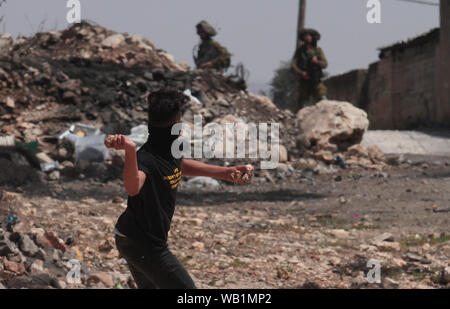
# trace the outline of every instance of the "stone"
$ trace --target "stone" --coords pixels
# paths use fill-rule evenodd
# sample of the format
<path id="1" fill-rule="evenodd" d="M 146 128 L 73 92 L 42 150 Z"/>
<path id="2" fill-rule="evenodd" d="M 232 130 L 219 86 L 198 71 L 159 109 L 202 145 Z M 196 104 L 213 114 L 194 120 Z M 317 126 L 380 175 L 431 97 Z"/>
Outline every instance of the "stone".
<path id="1" fill-rule="evenodd" d="M 53 232 L 50 231 L 46 232 L 45 235 L 44 235 L 50 243 L 52 247 L 61 251 L 64 252 L 68 249 L 67 248 L 62 240 L 59 239 Z"/>
<path id="2" fill-rule="evenodd" d="M 273 115 L 277 114 L 280 112 L 277 106 L 266 96 L 258 95 L 250 93 L 249 95 L 249 99 L 255 101 L 258 107 L 268 111 L 269 112 Z"/>
<path id="3" fill-rule="evenodd" d="M 280 164 L 277 164 L 276 168 L 278 172 L 283 173 L 288 173 L 289 171 L 289 165 L 282 163 L 278 163 Z"/>
<path id="4" fill-rule="evenodd" d="M 37 254 L 39 250 L 38 246 L 36 246 L 32 239 L 26 234 L 22 235 L 21 234 L 20 243 L 20 248 L 21 250 L 26 256 L 33 257 Z"/>
<path id="5" fill-rule="evenodd" d="M 281 145 L 279 145 L 279 161 L 280 163 L 284 163 L 288 161 L 288 152 L 285 146 Z"/>
<path id="6" fill-rule="evenodd" d="M 115 34 L 108 37 L 101 42 L 102 47 L 111 48 L 115 48 L 122 44 L 125 40 L 125 37 L 121 34 Z"/>
<path id="7" fill-rule="evenodd" d="M 5 50 L 7 50 L 13 43 L 13 39 L 11 35 L 7 33 L 5 33 L 0 35 L 0 51 Z"/>
<path id="8" fill-rule="evenodd" d="M 100 282 L 104 284 L 107 288 L 111 288 L 114 287 L 114 283 L 113 276 L 110 274 L 102 272 L 98 272 L 89 276 L 86 283 L 88 285 L 87 286 L 91 287 Z"/>
<path id="9" fill-rule="evenodd" d="M 52 253 L 51 257 L 53 262 L 55 263 L 61 260 L 61 251 L 60 251 L 56 249 L 51 249 L 53 250 Z"/>
<path id="10" fill-rule="evenodd" d="M 320 160 L 327 163 L 330 163 L 334 161 L 334 159 L 333 154 L 329 151 L 321 150 L 315 153 L 314 154 L 314 158 L 318 160 Z"/>
<path id="11" fill-rule="evenodd" d="M 59 170 L 55 170 L 51 172 L 48 175 L 48 179 L 51 180 L 55 181 L 60 179 L 60 172 Z"/>
<path id="12" fill-rule="evenodd" d="M 379 242 L 383 241 L 392 242 L 394 241 L 394 238 L 392 234 L 387 232 L 385 233 L 383 233 L 377 236 L 372 240 L 375 242 Z"/>
<path id="13" fill-rule="evenodd" d="M 5 257 L 3 257 L 3 265 L 5 270 L 12 272 L 19 275 L 23 274 L 26 270 L 23 264 L 21 263 L 10 261 Z"/>
<path id="14" fill-rule="evenodd" d="M 331 257 L 328 259 L 328 263 L 333 266 L 337 266 L 341 264 L 341 259 L 337 257 Z"/>
<path id="15" fill-rule="evenodd" d="M 99 246 L 99 251 L 102 252 L 107 253 L 111 251 L 114 247 L 113 243 L 109 240 L 108 239 L 103 241 L 102 241 Z"/>
<path id="16" fill-rule="evenodd" d="M 298 139 L 307 149 L 317 145 L 320 149 L 320 145 L 324 145 L 328 143 L 336 145 L 340 150 L 344 150 L 353 145 L 360 143 L 364 134 L 368 128 L 369 124 L 366 112 L 358 108 L 347 102 L 329 101 L 324 100 L 312 106 L 306 107 L 298 111 L 296 118 L 296 122 L 300 133 Z"/>
<path id="17" fill-rule="evenodd" d="M 45 232 L 46 231 L 42 228 L 36 228 L 34 227 L 30 229 L 30 234 L 36 236 L 40 235 L 43 236 L 44 236 Z"/>
<path id="18" fill-rule="evenodd" d="M 342 229 L 340 229 L 330 230 L 330 234 L 337 238 L 342 239 L 347 239 L 349 237 L 350 233 Z"/>
<path id="19" fill-rule="evenodd" d="M 407 262 L 400 258 L 393 258 L 391 262 L 392 262 L 393 266 L 398 267 L 403 267 L 407 265 Z"/>
<path id="20" fill-rule="evenodd" d="M 47 273 L 39 273 L 31 276 L 30 284 L 35 286 L 48 287 L 52 287 L 57 289 L 61 289 L 62 288 L 59 283 L 59 280 L 58 280 Z"/>
<path id="21" fill-rule="evenodd" d="M 442 272 L 442 276 L 441 281 L 445 284 L 446 284 L 450 283 L 450 266 L 446 267 L 445 268 Z"/>
<path id="22" fill-rule="evenodd" d="M 9 97 L 7 97 L 5 102 L 6 106 L 12 109 L 16 108 L 15 107 L 15 102 L 13 98 Z"/>
<path id="23" fill-rule="evenodd" d="M 44 272 L 44 264 L 42 260 L 37 259 L 32 263 L 30 267 L 30 271 L 32 275 L 39 274 Z"/>
<path id="24" fill-rule="evenodd" d="M 382 150 L 376 145 L 372 145 L 368 147 L 368 153 L 370 160 L 374 163 L 383 162 L 387 161 L 386 160 L 385 156 Z"/>
<path id="25" fill-rule="evenodd" d="M 351 156 L 362 157 L 366 158 L 369 157 L 369 153 L 367 149 L 359 143 L 348 148 L 346 152 L 346 156 Z"/>
<path id="26" fill-rule="evenodd" d="M 308 169 L 313 170 L 315 169 L 317 165 L 317 161 L 311 158 L 307 159 L 302 158 L 292 163 L 292 165 L 295 169 L 300 170 Z"/>
<path id="27" fill-rule="evenodd" d="M 7 256 L 9 254 L 14 253 L 15 249 L 12 245 L 11 242 L 7 241 L 0 241 L 0 256 Z"/>
<path id="28" fill-rule="evenodd" d="M 35 240 L 36 240 L 36 244 L 40 247 L 44 249 L 47 249 L 52 247 L 52 245 L 49 240 L 45 237 L 45 231 L 44 234 L 37 234 Z"/>
<path id="29" fill-rule="evenodd" d="M 76 93 L 75 93 L 71 91 L 67 91 L 63 94 L 62 98 L 64 102 L 69 103 L 74 103 L 78 104 L 79 103 L 79 99 Z"/>
<path id="30" fill-rule="evenodd" d="M 397 251 L 397 252 L 401 250 L 401 245 L 397 242 L 379 241 L 380 242 L 375 242 L 374 245 L 381 250 L 388 251 Z"/>
<path id="31" fill-rule="evenodd" d="M 39 248 L 39 249 L 35 256 L 36 259 L 41 259 L 39 260 L 45 261 L 47 257 L 47 255 L 46 251 L 41 248 Z"/>
<path id="32" fill-rule="evenodd" d="M 199 242 L 197 241 L 193 243 L 192 246 L 193 249 L 200 251 L 205 249 L 205 246 L 203 242 Z"/>
<path id="33" fill-rule="evenodd" d="M 398 288 L 399 286 L 399 282 L 396 281 L 390 278 L 385 278 L 384 280 L 384 284 L 387 285 L 387 288 Z"/>

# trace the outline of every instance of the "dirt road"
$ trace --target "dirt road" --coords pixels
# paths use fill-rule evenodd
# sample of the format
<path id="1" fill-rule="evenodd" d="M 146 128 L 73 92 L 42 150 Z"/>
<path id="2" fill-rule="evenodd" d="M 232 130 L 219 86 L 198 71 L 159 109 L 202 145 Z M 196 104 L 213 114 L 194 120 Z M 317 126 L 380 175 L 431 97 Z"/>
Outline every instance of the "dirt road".
<path id="1" fill-rule="evenodd" d="M 443 288 L 447 283 L 442 280 L 442 270 L 450 264 L 450 157 L 413 156 L 405 158 L 406 163 L 382 172 L 359 170 L 341 170 L 338 174 L 324 175 L 304 174 L 298 177 L 279 179 L 273 184 L 262 177 L 257 177 L 251 185 L 243 186 L 222 184 L 215 188 L 199 188 L 184 182 L 179 191 L 178 204 L 169 238 L 170 247 L 196 279 L 198 286 L 208 288 L 380 288 Z M 15 211 L 22 220 L 22 228 L 39 228 L 55 232 L 63 240 L 70 239 L 70 246 L 76 246 L 82 258 L 83 284 L 93 287 L 105 287 L 104 283 L 88 284 L 89 276 L 97 272 L 109 273 L 125 282 L 129 282 L 129 274 L 123 259 L 119 259 L 113 245 L 112 233 L 115 221 L 126 205 L 125 193 L 119 180 L 107 183 L 83 180 L 74 180 L 67 182 L 52 181 L 44 186 L 31 185 L 17 189 L 16 201 L 9 204 L 9 211 Z M 381 268 L 381 283 L 368 283 L 366 276 L 370 268 L 366 266 L 369 259 L 379 261 Z M 54 274 L 64 281 L 64 273 Z M 113 246 L 104 251 L 105 243 Z"/>

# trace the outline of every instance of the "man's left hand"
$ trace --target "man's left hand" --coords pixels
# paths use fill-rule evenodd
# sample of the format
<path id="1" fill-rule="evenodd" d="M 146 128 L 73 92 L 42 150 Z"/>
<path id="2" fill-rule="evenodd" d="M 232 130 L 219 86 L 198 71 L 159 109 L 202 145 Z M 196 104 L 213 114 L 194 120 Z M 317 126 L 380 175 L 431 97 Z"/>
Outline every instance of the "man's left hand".
<path id="1" fill-rule="evenodd" d="M 239 165 L 241 166 L 236 166 L 227 168 L 225 178 L 225 180 L 236 183 L 243 184 L 248 183 L 250 182 L 253 175 L 254 167 L 251 165 Z"/>

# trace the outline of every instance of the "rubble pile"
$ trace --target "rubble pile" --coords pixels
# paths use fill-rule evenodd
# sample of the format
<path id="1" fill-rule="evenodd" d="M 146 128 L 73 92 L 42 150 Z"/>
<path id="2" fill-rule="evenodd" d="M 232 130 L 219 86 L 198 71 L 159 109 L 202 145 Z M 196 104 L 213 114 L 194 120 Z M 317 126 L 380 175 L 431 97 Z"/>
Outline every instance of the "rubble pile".
<path id="1" fill-rule="evenodd" d="M 303 158 L 299 160 L 295 163 L 297 167 L 314 165 L 316 163 L 304 158 L 312 158 L 329 164 L 334 163 L 342 167 L 353 166 L 357 166 L 377 170 L 381 170 L 385 165 L 386 158 L 381 150 L 376 145 L 372 145 L 367 149 L 360 144 L 364 134 L 369 127 L 369 123 L 366 112 L 346 102 L 332 101 L 321 101 L 315 105 L 303 108 L 296 115 L 297 126 L 299 129 L 299 134 L 297 140 L 298 147 L 304 149 Z"/>
<path id="2" fill-rule="evenodd" d="M 78 288 L 82 287 L 99 288 L 132 288 L 136 286 L 130 276 L 120 272 L 120 267 L 106 271 L 107 265 L 98 266 L 90 262 L 86 263 L 81 262 L 87 257 L 92 258 L 94 254 L 101 254 L 105 260 L 118 258 L 117 250 L 113 248 L 113 239 L 104 239 L 96 249 L 80 247 L 77 240 L 80 234 L 74 235 L 72 230 L 69 234 L 64 230 L 60 236 L 50 228 L 55 228 L 49 221 L 46 226 L 34 221 L 38 207 L 31 202 L 25 200 L 21 194 L 3 191 L 0 200 L 1 207 L 0 212 L 0 288 L 59 288 Z M 41 214 L 47 213 L 51 210 L 46 208 Z M 63 214 L 57 214 L 63 219 Z M 97 224 L 96 229 L 102 229 Z M 85 215 L 92 216 L 88 213 Z"/>
<path id="3" fill-rule="evenodd" d="M 154 46 L 152 42 L 140 36 L 118 33 L 84 21 L 63 31 L 39 33 L 30 38 L 18 37 L 15 41 L 9 36 L 2 36 L 2 49 L 0 56 L 0 137 L 14 137 L 17 143 L 29 143 L 37 141 L 39 149 L 43 154 L 40 159 L 41 163 L 52 164 L 52 160 L 59 161 L 60 169 L 66 167 L 73 168 L 73 147 L 57 138 L 73 124 L 81 123 L 98 128 L 105 134 L 130 134 L 131 129 L 147 122 L 147 97 L 151 92 L 167 87 L 183 91 L 192 98 L 184 113 L 184 121 L 192 124 L 194 115 L 203 115 L 203 125 L 211 122 L 280 123 L 280 162 L 289 166 L 280 166 L 281 170 L 304 167 L 305 159 L 313 160 L 324 171 L 333 172 L 332 164 L 344 166 L 341 161 L 347 160 L 348 165 L 381 168 L 379 162 L 368 156 L 365 151 L 344 153 L 348 147 L 360 142 L 360 138 L 367 128 L 367 118 L 361 123 L 348 122 L 345 126 L 359 134 L 359 138 L 347 141 L 346 147 L 336 147 L 332 144 L 341 138 L 344 132 L 330 136 L 325 144 L 321 143 L 323 136 L 313 136 L 318 128 L 310 128 L 311 124 L 321 125 L 337 116 L 336 105 L 340 103 L 347 114 L 348 104 L 336 101 L 324 121 L 318 121 L 319 113 L 310 112 L 311 108 L 304 108 L 296 117 L 289 110 L 280 110 L 269 98 L 247 92 L 235 76 L 226 76 L 210 70 L 190 70 L 186 63 L 176 63 L 172 56 Z M 332 102 L 322 102 L 316 106 L 322 110 L 329 108 Z M 58 173 L 52 178 L 59 179 Z M 232 164 L 240 160 L 227 163 Z"/>
<path id="4" fill-rule="evenodd" d="M 201 114 L 207 123 L 229 115 L 238 115 L 248 122 L 265 121 L 280 121 L 293 115 L 288 112 L 280 111 L 268 98 L 247 93 L 240 82 L 212 71 L 190 71 L 188 65 L 176 63 L 172 56 L 157 48 L 149 41 L 137 35 L 119 34 L 101 27 L 84 22 L 73 26 L 65 31 L 40 33 L 30 38 L 20 37 L 13 41 L 9 36 L 0 55 L 0 136 L 14 136 L 17 142 L 30 142 L 38 140 L 40 148 L 48 152 L 53 151 L 56 142 L 55 138 L 65 131 L 71 124 L 78 123 L 88 124 L 98 127 L 106 134 L 116 133 L 129 134 L 131 128 L 147 122 L 146 110 L 148 93 L 168 86 L 183 91 L 189 90 L 192 98 L 198 103 L 193 110 L 187 110 L 185 117 L 188 122 L 194 112 Z M 283 133 L 283 140 L 289 140 L 288 135 Z"/>

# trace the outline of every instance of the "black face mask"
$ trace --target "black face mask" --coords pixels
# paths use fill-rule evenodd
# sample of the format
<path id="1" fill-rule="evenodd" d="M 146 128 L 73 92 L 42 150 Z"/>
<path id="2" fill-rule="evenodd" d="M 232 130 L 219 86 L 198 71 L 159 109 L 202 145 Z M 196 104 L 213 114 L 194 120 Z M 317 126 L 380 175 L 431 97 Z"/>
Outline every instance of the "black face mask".
<path id="1" fill-rule="evenodd" d="M 172 156 L 171 151 L 171 147 L 173 143 L 180 135 L 171 135 L 172 125 L 165 127 L 157 127 L 149 125 L 148 128 L 149 133 L 148 142 L 147 142 L 151 148 L 151 150 L 161 155 L 166 156 Z"/>

